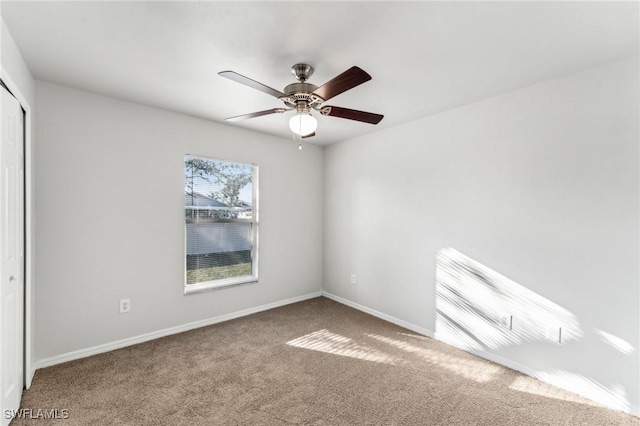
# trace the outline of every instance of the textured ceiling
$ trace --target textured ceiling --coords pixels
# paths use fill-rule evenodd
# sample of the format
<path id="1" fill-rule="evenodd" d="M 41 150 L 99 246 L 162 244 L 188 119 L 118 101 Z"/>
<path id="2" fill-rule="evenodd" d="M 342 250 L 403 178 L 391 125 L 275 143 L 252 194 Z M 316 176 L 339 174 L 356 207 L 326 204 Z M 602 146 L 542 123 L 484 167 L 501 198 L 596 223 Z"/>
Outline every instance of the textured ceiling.
<path id="1" fill-rule="evenodd" d="M 0 2 L 2 16 L 35 78 L 222 122 L 223 118 L 283 106 L 276 98 L 218 76 L 217 72 L 230 69 L 279 90 L 295 80 L 289 69 L 295 63 L 306 62 L 316 69 L 309 82 L 320 85 L 354 65 L 366 70 L 374 79 L 332 99 L 329 104 L 384 114 L 385 118 L 376 126 L 333 117 L 318 116 L 319 128 L 311 143 L 330 144 L 450 109 L 584 68 L 638 54 L 638 2 L 206 2 L 56 2 Z M 229 124 L 291 139 L 287 123 L 289 114 L 277 114 Z"/>

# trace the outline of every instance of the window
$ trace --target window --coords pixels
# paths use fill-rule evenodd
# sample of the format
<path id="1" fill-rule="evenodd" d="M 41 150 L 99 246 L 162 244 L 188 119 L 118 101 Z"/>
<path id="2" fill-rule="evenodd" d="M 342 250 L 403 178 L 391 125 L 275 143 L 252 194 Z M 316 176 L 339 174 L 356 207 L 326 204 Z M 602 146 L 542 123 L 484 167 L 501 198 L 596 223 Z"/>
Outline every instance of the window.
<path id="1" fill-rule="evenodd" d="M 185 159 L 185 219 L 186 251 L 185 294 L 242 283 L 254 282 L 258 280 L 257 254 L 258 218 L 257 188 L 258 168 L 254 165 L 235 163 L 187 155 Z"/>

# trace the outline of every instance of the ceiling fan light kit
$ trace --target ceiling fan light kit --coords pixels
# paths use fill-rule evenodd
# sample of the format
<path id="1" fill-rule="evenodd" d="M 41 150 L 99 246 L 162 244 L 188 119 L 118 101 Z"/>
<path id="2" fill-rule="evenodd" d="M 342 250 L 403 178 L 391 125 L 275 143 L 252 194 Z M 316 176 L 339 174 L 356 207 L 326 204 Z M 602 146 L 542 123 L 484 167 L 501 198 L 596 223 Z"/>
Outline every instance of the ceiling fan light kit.
<path id="1" fill-rule="evenodd" d="M 307 136 L 312 134 L 316 131 L 318 123 L 316 118 L 311 115 L 310 111 L 308 109 L 300 111 L 289 120 L 289 124 L 290 130 L 294 133 L 299 136 Z"/>
<path id="2" fill-rule="evenodd" d="M 315 70 L 310 65 L 301 63 L 293 65 L 290 72 L 297 78 L 298 82 L 287 85 L 282 92 L 232 71 L 221 71 L 219 75 L 268 94 L 277 98 L 283 102 L 287 108 L 276 108 L 228 118 L 225 120 L 234 122 L 271 114 L 295 110 L 296 114 L 289 120 L 289 126 L 292 132 L 299 137 L 306 138 L 314 136 L 318 124 L 316 118 L 311 115 L 311 109 L 317 110 L 322 115 L 358 121 L 371 124 L 377 124 L 382 120 L 383 115 L 339 107 L 321 105 L 326 101 L 371 79 L 370 75 L 358 67 L 354 66 L 319 87 L 306 82 Z"/>

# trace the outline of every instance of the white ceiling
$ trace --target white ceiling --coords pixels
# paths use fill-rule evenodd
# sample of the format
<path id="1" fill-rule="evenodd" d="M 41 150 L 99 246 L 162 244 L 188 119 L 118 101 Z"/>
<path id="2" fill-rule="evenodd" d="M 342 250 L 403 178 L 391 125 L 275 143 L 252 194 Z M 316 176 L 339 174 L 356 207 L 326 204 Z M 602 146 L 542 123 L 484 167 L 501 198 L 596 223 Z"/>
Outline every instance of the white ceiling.
<path id="1" fill-rule="evenodd" d="M 276 98 L 218 76 L 219 71 L 232 70 L 279 90 L 296 79 L 289 73 L 292 65 L 302 61 L 316 68 L 309 82 L 320 85 L 356 64 L 373 76 L 372 80 L 332 99 L 328 104 L 384 114 L 385 118 L 378 126 L 320 115 L 317 136 L 309 141 L 319 144 L 329 144 L 423 117 L 584 68 L 638 54 L 639 2 L 212 2 L 201 1 L 115 2 L 0 2 L 2 16 L 35 78 L 222 122 L 223 118 L 283 106 Z M 285 114 L 275 114 L 231 124 L 291 139 Z"/>

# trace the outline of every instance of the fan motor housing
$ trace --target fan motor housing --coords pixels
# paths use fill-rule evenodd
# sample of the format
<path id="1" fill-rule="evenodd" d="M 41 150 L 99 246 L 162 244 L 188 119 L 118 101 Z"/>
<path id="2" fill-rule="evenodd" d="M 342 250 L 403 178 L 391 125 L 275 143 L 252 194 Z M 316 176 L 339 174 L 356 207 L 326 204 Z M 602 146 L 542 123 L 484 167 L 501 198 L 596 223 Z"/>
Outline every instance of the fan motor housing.
<path id="1" fill-rule="evenodd" d="M 309 107 L 315 107 L 321 104 L 325 100 L 320 97 L 312 93 L 318 88 L 318 86 L 304 82 L 296 82 L 298 83 L 293 83 L 286 86 L 283 91 L 287 95 L 278 99 L 282 100 L 287 105 L 295 108 L 299 102 L 306 102 Z"/>

